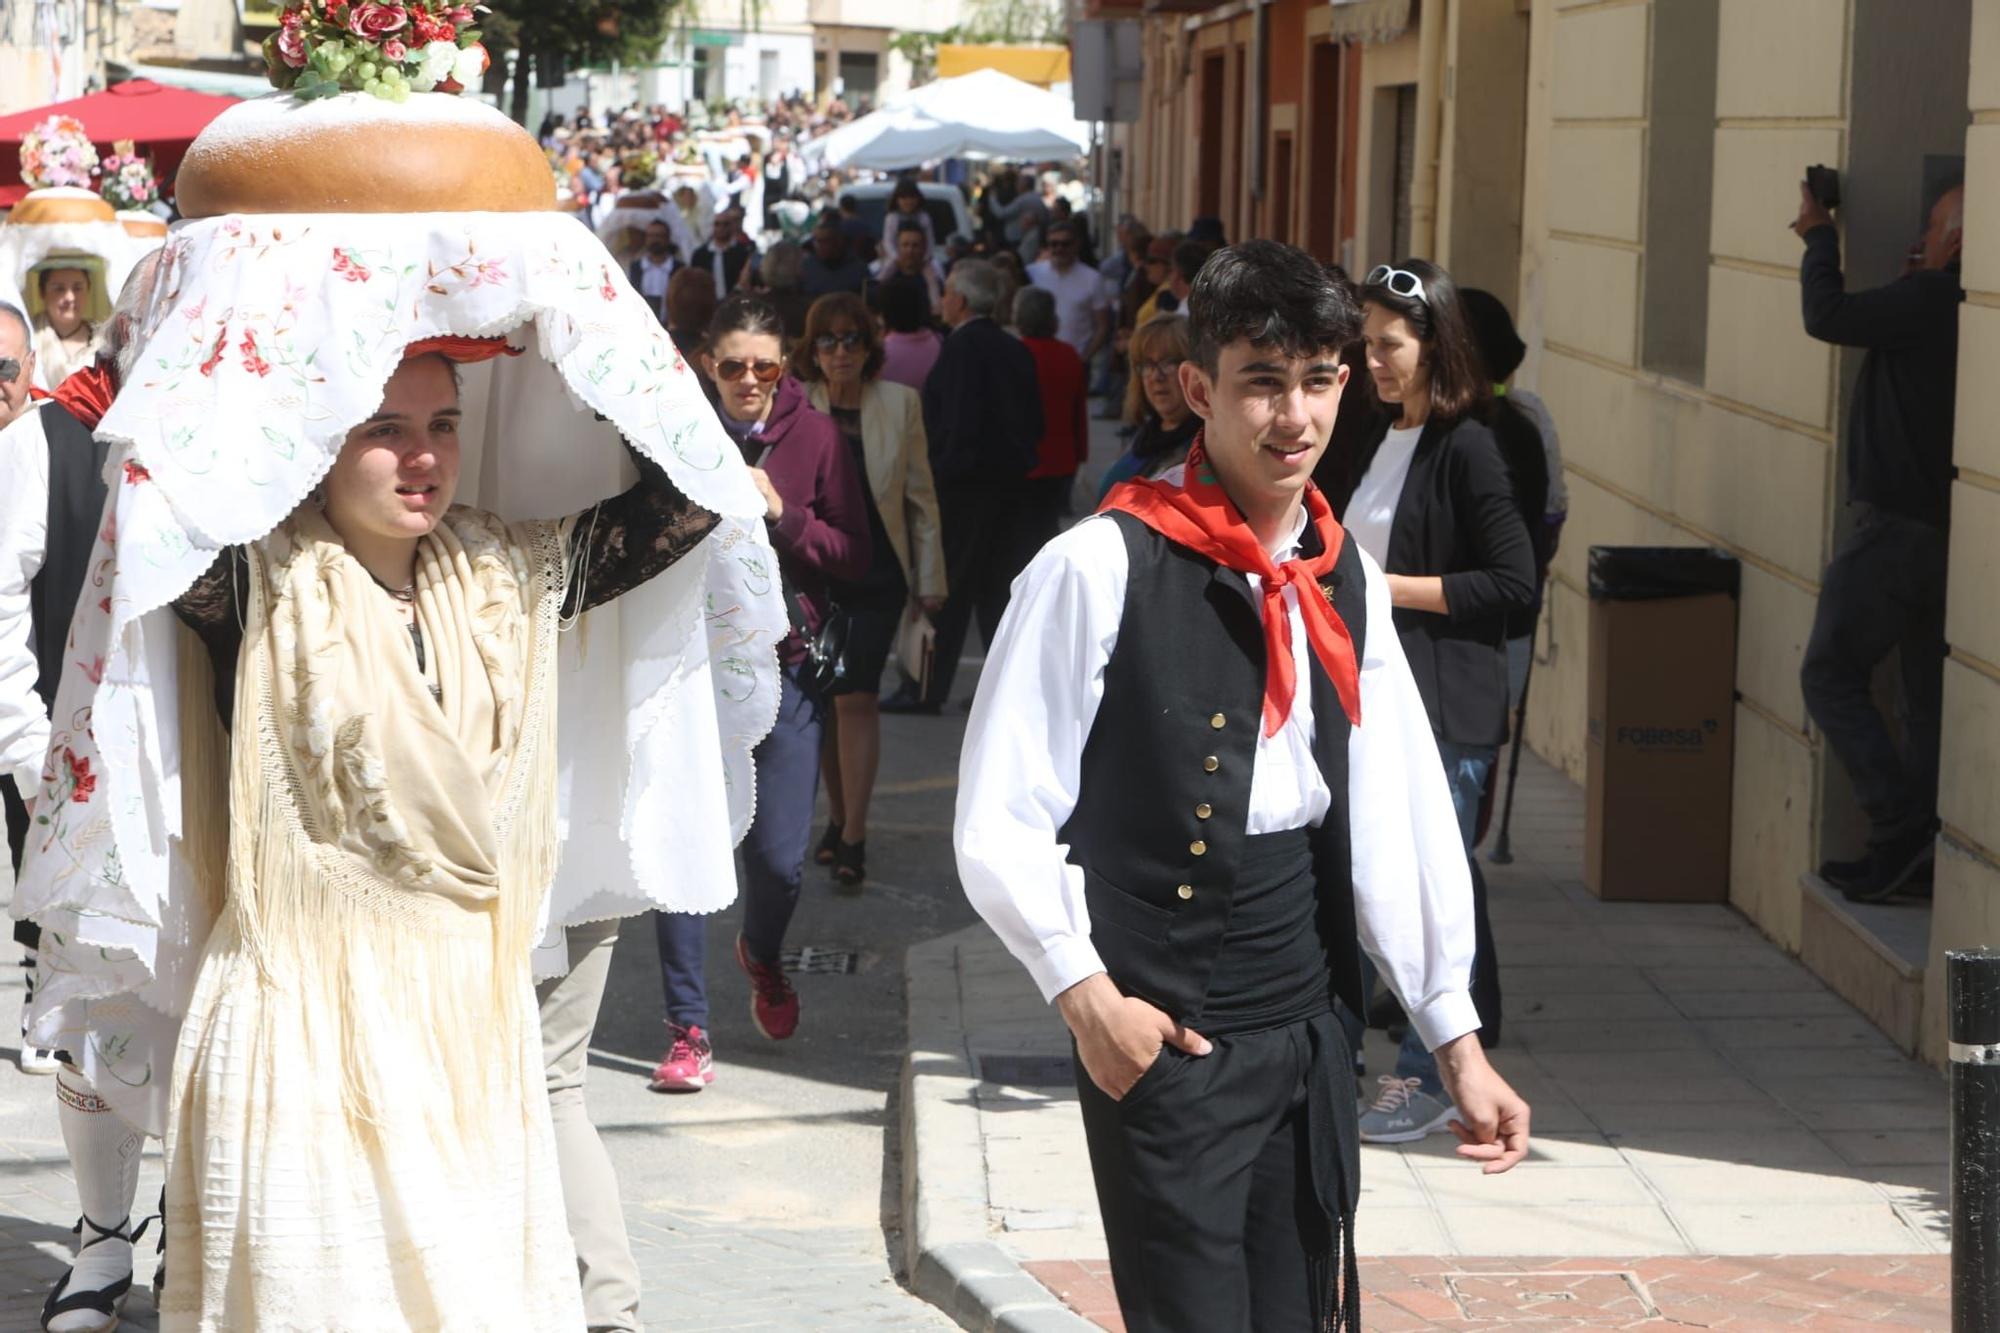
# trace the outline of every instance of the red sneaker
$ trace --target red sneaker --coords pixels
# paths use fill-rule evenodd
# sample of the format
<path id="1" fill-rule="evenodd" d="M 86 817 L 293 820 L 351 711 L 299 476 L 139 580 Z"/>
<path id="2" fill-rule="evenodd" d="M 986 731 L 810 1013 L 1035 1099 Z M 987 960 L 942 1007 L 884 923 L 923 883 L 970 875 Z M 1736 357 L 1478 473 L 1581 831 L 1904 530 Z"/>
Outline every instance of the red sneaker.
<path id="1" fill-rule="evenodd" d="M 770 1040 L 784 1040 L 793 1035 L 798 1027 L 800 1003 L 797 995 L 779 965 L 758 963 L 748 955 L 743 937 L 739 933 L 735 947 L 736 959 L 750 980 L 753 988 L 752 1018 L 759 1031 Z"/>
<path id="2" fill-rule="evenodd" d="M 650 1088 L 659 1092 L 676 1092 L 699 1091 L 714 1081 L 712 1050 L 707 1033 L 699 1026 L 682 1027 L 669 1023 L 667 1027 L 672 1040 L 668 1051 L 653 1073 Z"/>

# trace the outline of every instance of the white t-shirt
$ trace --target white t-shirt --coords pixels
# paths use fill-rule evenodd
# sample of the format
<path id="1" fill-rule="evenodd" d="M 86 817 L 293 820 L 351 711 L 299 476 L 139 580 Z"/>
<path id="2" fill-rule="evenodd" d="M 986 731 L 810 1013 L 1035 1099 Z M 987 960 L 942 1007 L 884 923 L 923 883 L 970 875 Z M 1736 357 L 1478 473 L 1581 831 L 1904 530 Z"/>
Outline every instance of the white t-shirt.
<path id="1" fill-rule="evenodd" d="M 1097 269 L 1080 262 L 1073 264 L 1067 273 L 1059 272 L 1051 261 L 1041 261 L 1028 266 L 1027 277 L 1034 286 L 1050 291 L 1055 297 L 1058 323 L 1057 337 L 1068 343 L 1082 356 L 1096 332 L 1098 312 L 1110 310 L 1102 279 Z"/>
<path id="2" fill-rule="evenodd" d="M 666 294 L 675 263 L 670 256 L 666 261 L 656 261 L 648 255 L 641 255 L 640 260 L 640 292 L 657 305 Z"/>
<path id="3" fill-rule="evenodd" d="M 1361 548 L 1386 570 L 1388 550 L 1394 520 L 1422 427 L 1390 429 L 1349 501 L 1343 526 Z"/>

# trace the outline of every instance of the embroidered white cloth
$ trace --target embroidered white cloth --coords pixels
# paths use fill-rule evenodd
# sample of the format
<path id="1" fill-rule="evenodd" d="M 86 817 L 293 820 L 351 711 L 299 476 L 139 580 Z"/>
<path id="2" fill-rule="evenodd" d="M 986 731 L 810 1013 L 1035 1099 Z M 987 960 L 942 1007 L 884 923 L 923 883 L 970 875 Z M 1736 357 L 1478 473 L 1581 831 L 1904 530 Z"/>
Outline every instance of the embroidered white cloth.
<path id="1" fill-rule="evenodd" d="M 565 636 L 558 699 L 564 855 L 549 901 L 541 973 L 561 971 L 560 927 L 661 906 L 706 913 L 735 897 L 732 849 L 752 818 L 751 752 L 776 716 L 775 644 L 787 628 L 759 498 L 739 455 L 658 322 L 600 243 L 570 217 L 528 213 L 225 217 L 184 224 L 170 237 L 140 360 L 99 431 L 115 443 L 113 496 L 72 633 L 38 809 L 14 911 L 45 926 L 34 1026 L 43 1042 L 76 1052 L 97 1089 L 134 1125 L 161 1132 L 166 1065 L 211 922 L 202 919 L 181 858 L 176 633 L 169 606 L 226 546 L 261 538 L 308 495 L 337 454 L 347 431 L 374 412 L 407 344 L 436 335 L 509 336 L 531 354 L 474 368 L 465 376 L 466 454 L 458 498 L 513 519 L 554 517 L 618 492 L 632 474 L 618 436 L 659 463 L 688 497 L 725 518 L 698 551 L 655 580 L 589 614 Z"/>

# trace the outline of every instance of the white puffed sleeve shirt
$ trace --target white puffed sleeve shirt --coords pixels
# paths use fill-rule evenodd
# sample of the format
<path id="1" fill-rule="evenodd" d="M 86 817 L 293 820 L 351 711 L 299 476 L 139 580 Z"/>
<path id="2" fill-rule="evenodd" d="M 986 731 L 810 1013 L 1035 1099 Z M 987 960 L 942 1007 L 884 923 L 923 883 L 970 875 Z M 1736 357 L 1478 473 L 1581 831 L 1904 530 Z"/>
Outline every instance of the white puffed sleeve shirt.
<path id="1" fill-rule="evenodd" d="M 1033 977 L 1047 1000 L 1105 968 L 1093 946 L 1082 869 L 1069 863 L 1057 833 L 1077 806 L 1083 750 L 1104 693 L 1107 666 L 1117 642 L 1129 573 L 1123 534 L 1111 519 L 1093 516 L 1048 543 L 1019 578 L 983 670 L 961 756 L 954 836 L 959 872 L 969 900 Z M 1377 562 L 1360 552 L 1366 580 L 1367 629 L 1360 671 L 1361 724 L 1350 731 L 1347 799 L 1358 938 L 1430 1050 L 1479 1026 L 1469 989 L 1474 937 L 1470 870 L 1434 736 L 1396 635 L 1387 585 Z M 1312 752 L 1313 720 L 1306 631 L 1293 588 L 1285 592 L 1299 687 L 1288 720 L 1274 736 L 1258 732 L 1246 833 L 1253 835 L 1318 824 L 1333 800 Z M 1290 538 L 1272 557 L 1279 562 L 1294 556 L 1307 519 L 1302 508 Z"/>

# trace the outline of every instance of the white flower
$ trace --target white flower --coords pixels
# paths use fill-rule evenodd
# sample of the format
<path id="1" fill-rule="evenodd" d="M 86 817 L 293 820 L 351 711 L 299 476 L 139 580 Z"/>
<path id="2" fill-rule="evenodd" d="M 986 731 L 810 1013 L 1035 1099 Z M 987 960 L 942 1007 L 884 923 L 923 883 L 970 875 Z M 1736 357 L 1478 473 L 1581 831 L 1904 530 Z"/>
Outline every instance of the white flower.
<path id="1" fill-rule="evenodd" d="M 434 41 L 426 44 L 422 49 L 421 57 L 422 63 L 418 77 L 434 85 L 450 77 L 459 59 L 459 49 L 455 43 L 446 41 Z"/>
<path id="2" fill-rule="evenodd" d="M 481 46 L 476 44 L 456 51 L 452 75 L 456 82 L 468 89 L 477 88 L 487 69 L 487 54 Z"/>

